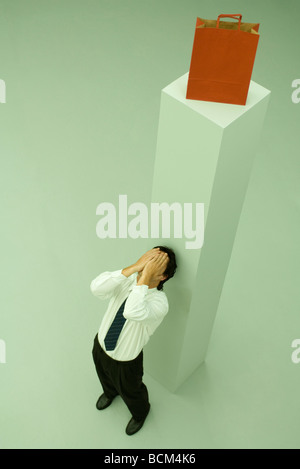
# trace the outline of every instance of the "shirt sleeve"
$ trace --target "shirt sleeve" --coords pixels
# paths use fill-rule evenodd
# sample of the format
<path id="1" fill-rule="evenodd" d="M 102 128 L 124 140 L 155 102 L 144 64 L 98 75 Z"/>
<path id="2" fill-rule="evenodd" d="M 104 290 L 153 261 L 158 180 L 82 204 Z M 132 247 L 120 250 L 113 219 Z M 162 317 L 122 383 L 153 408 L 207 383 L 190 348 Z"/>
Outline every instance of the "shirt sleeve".
<path id="1" fill-rule="evenodd" d="M 90 289 L 93 295 L 94 295 L 100 299 L 107 299 L 111 298 L 114 293 L 116 289 L 120 284 L 129 279 L 121 273 L 123 269 L 111 272 L 104 272 L 98 276 L 92 281 L 90 285 Z"/>
<path id="2" fill-rule="evenodd" d="M 124 308 L 123 316 L 127 319 L 135 321 L 141 321 L 146 323 L 150 323 L 154 321 L 162 320 L 164 316 L 168 313 L 169 307 L 166 295 L 162 292 L 148 294 L 149 287 L 146 285 L 133 286 L 131 293 L 129 295 Z"/>

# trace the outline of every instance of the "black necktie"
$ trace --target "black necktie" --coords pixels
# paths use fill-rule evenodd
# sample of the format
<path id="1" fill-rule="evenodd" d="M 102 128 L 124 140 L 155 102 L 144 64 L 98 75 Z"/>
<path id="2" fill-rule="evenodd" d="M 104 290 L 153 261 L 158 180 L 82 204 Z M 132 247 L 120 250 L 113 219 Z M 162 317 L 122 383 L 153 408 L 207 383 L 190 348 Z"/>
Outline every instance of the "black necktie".
<path id="1" fill-rule="evenodd" d="M 127 298 L 126 298 L 123 303 L 120 307 L 108 331 L 104 340 L 105 346 L 107 351 L 109 351 L 114 350 L 120 334 L 126 320 L 126 318 L 124 318 L 123 313 L 125 305 Z"/>

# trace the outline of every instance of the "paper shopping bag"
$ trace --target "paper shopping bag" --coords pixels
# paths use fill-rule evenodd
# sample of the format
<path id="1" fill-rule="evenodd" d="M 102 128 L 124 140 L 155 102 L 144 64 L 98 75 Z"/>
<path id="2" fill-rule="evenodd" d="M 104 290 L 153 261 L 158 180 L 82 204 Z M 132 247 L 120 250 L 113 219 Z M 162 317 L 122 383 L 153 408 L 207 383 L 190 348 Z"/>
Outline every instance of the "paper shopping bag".
<path id="1" fill-rule="evenodd" d="M 186 98 L 191 99 L 245 105 L 247 100 L 248 91 L 255 59 L 259 36 L 259 23 L 242 23 L 242 14 L 227 15 L 223 14 L 218 16 L 217 20 L 208 20 L 197 18 L 188 82 Z M 219 20 L 223 17 L 229 17 L 238 21 L 228 22 Z"/>

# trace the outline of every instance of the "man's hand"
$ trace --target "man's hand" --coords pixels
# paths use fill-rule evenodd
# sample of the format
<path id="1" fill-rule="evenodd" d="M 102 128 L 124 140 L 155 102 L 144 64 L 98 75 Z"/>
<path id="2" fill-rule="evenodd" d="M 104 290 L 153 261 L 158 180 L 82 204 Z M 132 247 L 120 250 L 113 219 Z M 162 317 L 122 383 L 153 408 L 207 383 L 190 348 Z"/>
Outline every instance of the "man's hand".
<path id="1" fill-rule="evenodd" d="M 141 257 L 135 264 L 136 269 L 137 272 L 141 272 L 149 261 L 150 261 L 157 256 L 157 254 L 161 252 L 159 248 L 154 248 L 144 253 Z"/>
<path id="2" fill-rule="evenodd" d="M 142 275 L 140 279 L 137 284 L 138 285 L 146 284 L 147 286 L 158 284 L 167 277 L 163 275 L 165 271 L 168 264 L 169 260 L 168 254 L 162 251 L 157 252 L 159 253 L 155 253 L 154 257 L 148 261 L 143 270 Z"/>
<path id="3" fill-rule="evenodd" d="M 122 270 L 122 274 L 128 277 L 134 273 L 137 272 L 141 272 L 149 261 L 154 258 L 155 255 L 160 252 L 160 248 L 153 248 L 141 256 L 136 263 Z"/>

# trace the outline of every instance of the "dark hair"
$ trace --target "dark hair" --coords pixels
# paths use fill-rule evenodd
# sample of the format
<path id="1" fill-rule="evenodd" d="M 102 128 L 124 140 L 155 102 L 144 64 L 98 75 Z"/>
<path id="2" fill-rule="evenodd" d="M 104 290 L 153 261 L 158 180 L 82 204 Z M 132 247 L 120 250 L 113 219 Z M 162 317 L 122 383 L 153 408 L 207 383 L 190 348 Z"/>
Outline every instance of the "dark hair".
<path id="1" fill-rule="evenodd" d="M 176 257 L 174 252 L 172 249 L 165 246 L 155 246 L 155 248 L 159 248 L 162 251 L 167 253 L 169 258 L 169 261 L 165 271 L 163 275 L 166 275 L 167 277 L 166 279 L 161 281 L 157 287 L 158 290 L 163 290 L 163 284 L 168 280 L 173 277 L 175 273 L 177 268 Z"/>

